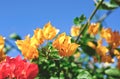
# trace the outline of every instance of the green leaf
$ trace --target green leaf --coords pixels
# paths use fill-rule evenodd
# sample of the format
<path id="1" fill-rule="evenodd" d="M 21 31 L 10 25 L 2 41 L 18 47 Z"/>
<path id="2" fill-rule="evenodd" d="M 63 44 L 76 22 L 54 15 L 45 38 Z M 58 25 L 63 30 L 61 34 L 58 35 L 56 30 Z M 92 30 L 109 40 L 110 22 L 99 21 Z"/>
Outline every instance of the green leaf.
<path id="1" fill-rule="evenodd" d="M 112 10 L 118 8 L 119 6 L 115 4 L 112 4 L 108 2 L 103 2 L 103 3 L 100 7 L 99 9 L 110 10 Z"/>
<path id="2" fill-rule="evenodd" d="M 112 4 L 116 4 L 120 6 L 120 0 L 111 0 L 110 3 Z"/>
<path id="3" fill-rule="evenodd" d="M 104 72 L 104 69 L 100 68 L 101 69 L 96 69 L 97 74 L 98 73 L 100 73 Z"/>
<path id="4" fill-rule="evenodd" d="M 12 33 L 12 35 L 11 33 L 9 37 L 12 39 L 17 40 L 21 40 L 21 37 L 15 33 Z"/>
<path id="5" fill-rule="evenodd" d="M 77 79 L 93 79 L 89 72 L 81 69 L 80 71 L 79 69 L 79 75 L 78 73 Z"/>
<path id="6" fill-rule="evenodd" d="M 105 70 L 105 73 L 108 75 L 112 76 L 116 76 L 120 77 L 120 71 L 118 69 L 112 68 L 110 69 Z"/>
<path id="7" fill-rule="evenodd" d="M 77 16 L 74 20 L 74 24 L 77 25 L 79 24 L 79 18 Z"/>
<path id="8" fill-rule="evenodd" d="M 74 18 L 74 23 L 75 25 L 79 25 L 83 23 L 81 22 L 83 22 L 87 19 L 86 18 L 83 14 L 79 17 Z"/>

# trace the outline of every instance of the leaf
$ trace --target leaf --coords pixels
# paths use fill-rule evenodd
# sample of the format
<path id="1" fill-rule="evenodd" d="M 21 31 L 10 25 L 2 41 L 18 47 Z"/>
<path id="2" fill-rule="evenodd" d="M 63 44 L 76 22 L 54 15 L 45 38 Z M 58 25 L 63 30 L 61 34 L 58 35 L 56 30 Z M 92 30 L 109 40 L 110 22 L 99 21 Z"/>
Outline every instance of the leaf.
<path id="1" fill-rule="evenodd" d="M 116 4 L 120 6 L 120 0 L 111 0 L 110 3 L 112 4 Z"/>
<path id="2" fill-rule="evenodd" d="M 79 75 L 78 73 L 77 79 L 93 79 L 89 72 L 81 69 L 80 71 L 79 69 Z"/>
<path id="3" fill-rule="evenodd" d="M 9 37 L 12 39 L 17 40 L 21 40 L 21 37 L 15 33 L 12 33 L 12 35 L 11 33 Z"/>
<path id="4" fill-rule="evenodd" d="M 100 68 L 96 69 L 97 74 L 98 73 L 101 73 L 105 71 L 103 70 L 105 69 Z"/>
<path id="5" fill-rule="evenodd" d="M 79 25 L 83 23 L 81 22 L 83 22 L 87 19 L 86 18 L 83 14 L 79 17 L 74 18 L 74 23 L 75 25 Z"/>
<path id="6" fill-rule="evenodd" d="M 112 1 L 112 3 L 108 2 L 103 2 L 103 3 L 100 7 L 99 9 L 110 10 L 112 10 L 118 8 L 119 6 L 115 4 L 114 5 Z M 99 2 L 100 2 L 100 1 L 99 0 Z"/>
<path id="7" fill-rule="evenodd" d="M 105 70 L 105 72 L 107 75 L 116 76 L 120 77 L 120 71 L 118 69 L 113 68 Z"/>
<path id="8" fill-rule="evenodd" d="M 74 19 L 74 24 L 77 25 L 79 24 L 79 18 L 77 17 L 75 18 Z"/>

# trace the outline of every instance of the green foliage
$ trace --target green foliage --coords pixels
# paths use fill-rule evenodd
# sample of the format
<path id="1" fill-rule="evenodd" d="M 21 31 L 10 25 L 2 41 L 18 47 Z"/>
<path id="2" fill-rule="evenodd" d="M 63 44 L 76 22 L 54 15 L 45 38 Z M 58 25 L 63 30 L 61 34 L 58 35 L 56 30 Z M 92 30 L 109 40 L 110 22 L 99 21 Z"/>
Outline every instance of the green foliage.
<path id="1" fill-rule="evenodd" d="M 14 40 L 20 40 L 22 38 L 20 36 L 15 33 L 12 33 L 12 35 L 11 33 L 9 37 Z"/>
<path id="2" fill-rule="evenodd" d="M 110 10 L 112 10 L 118 8 L 120 4 L 120 1 L 118 0 L 112 0 L 108 2 L 103 2 L 103 3 L 100 7 L 99 9 Z M 99 0 L 98 3 L 101 1 L 102 0 Z"/>
<path id="3" fill-rule="evenodd" d="M 77 77 L 77 79 L 93 79 L 89 72 L 84 70 L 79 70 L 80 73 L 79 74 Z"/>
<path id="4" fill-rule="evenodd" d="M 111 4 L 115 4 L 120 6 L 120 0 L 111 0 L 110 2 Z"/>
<path id="5" fill-rule="evenodd" d="M 120 71 L 118 69 L 113 68 L 105 70 L 105 73 L 108 75 L 113 76 L 120 77 Z"/>
<path id="6" fill-rule="evenodd" d="M 79 17 L 74 18 L 74 23 L 75 25 L 79 25 L 83 23 L 86 19 L 85 15 L 83 14 Z"/>
<path id="7" fill-rule="evenodd" d="M 40 55 L 38 59 L 33 60 L 33 62 L 37 63 L 39 67 L 39 73 L 37 78 L 35 79 L 40 79 L 38 78 L 45 79 L 59 79 L 57 78 L 62 79 L 84 79 L 82 78 L 88 79 L 92 79 L 92 77 L 89 72 L 83 69 L 81 69 L 80 63 L 76 63 L 75 60 L 76 59 L 72 56 L 68 57 L 63 57 L 59 56 L 58 52 L 57 50 L 53 48 L 51 43 L 48 43 L 47 45 L 39 49 Z"/>

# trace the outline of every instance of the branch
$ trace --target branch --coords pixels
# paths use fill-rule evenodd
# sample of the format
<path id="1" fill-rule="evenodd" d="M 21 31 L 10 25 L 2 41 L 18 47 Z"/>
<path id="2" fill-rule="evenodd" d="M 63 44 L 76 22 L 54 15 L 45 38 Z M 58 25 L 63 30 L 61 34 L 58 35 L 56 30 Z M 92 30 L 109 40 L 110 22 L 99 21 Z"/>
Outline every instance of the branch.
<path id="1" fill-rule="evenodd" d="M 11 47 L 16 49 L 16 50 L 20 52 L 20 50 L 8 40 L 6 39 L 5 38 L 5 42 L 11 46 Z"/>
<path id="2" fill-rule="evenodd" d="M 94 10 L 93 11 L 91 15 L 88 19 L 86 23 L 81 29 L 79 34 L 76 40 L 74 41 L 77 43 L 79 39 L 81 34 L 87 26 L 97 11 L 101 4 L 102 4 L 104 0 L 101 0 L 100 4 L 99 2 L 98 4 Z"/>

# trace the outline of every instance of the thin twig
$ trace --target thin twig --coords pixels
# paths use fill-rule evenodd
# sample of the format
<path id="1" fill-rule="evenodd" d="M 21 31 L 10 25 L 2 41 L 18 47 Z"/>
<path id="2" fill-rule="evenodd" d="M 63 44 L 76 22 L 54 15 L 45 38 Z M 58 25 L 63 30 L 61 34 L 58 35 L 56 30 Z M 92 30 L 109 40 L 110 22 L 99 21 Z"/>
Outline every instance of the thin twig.
<path id="1" fill-rule="evenodd" d="M 86 23 L 81 29 L 79 34 L 76 40 L 74 41 L 77 43 L 79 39 L 81 34 L 88 25 L 95 14 L 100 6 L 103 2 L 105 0 L 101 0 L 100 4 L 99 2 L 98 4 L 94 10 L 93 11 L 91 15 L 88 19 Z"/>

